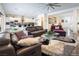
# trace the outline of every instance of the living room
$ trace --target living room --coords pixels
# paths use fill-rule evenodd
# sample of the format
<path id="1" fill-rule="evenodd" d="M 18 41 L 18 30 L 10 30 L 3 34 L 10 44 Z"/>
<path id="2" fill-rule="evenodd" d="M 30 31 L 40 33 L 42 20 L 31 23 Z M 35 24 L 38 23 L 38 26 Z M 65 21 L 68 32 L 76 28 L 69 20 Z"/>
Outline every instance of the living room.
<path id="1" fill-rule="evenodd" d="M 79 36 L 78 38 L 79 34 L 79 16 L 78 18 L 79 14 L 78 15 L 79 11 L 79 3 L 0 3 L 0 56 L 79 56 L 79 48 L 78 43 L 79 45 Z"/>

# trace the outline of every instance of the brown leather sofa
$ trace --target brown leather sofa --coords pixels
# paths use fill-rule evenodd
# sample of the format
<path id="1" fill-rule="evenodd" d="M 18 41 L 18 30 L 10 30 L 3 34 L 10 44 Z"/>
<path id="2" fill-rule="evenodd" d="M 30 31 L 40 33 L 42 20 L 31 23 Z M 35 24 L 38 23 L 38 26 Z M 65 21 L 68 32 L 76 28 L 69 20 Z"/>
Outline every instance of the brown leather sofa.
<path id="1" fill-rule="evenodd" d="M 12 34 L 12 36 L 11 42 L 15 49 L 16 55 L 19 56 L 41 56 L 41 43 L 35 44 L 31 46 L 23 46 L 17 45 L 17 43 L 19 40 L 19 39 L 13 40 L 16 38 L 13 38 L 13 35 L 16 35 L 14 34 Z M 23 35 L 22 31 L 20 34 L 19 32 L 20 36 L 22 32 Z M 22 37 L 23 37 L 23 36 L 22 35 Z M 28 37 L 27 36 L 27 38 L 28 38 Z M 20 40 L 21 40 L 22 39 L 20 39 Z"/>
<path id="2" fill-rule="evenodd" d="M 5 38 L 0 38 L 0 56 L 15 56 L 16 55 L 15 52 L 14 47 L 10 44 L 10 40 Z"/>
<path id="3" fill-rule="evenodd" d="M 15 44 L 17 42 L 14 42 L 10 39 L 8 39 L 4 37 L 0 38 L 0 56 L 40 56 L 41 54 L 41 43 L 37 44 L 27 47 L 25 47 L 19 46 Z M 11 35 L 11 37 L 12 37 L 12 36 Z M 8 36 L 8 38 L 9 38 L 9 37 Z"/>
<path id="4" fill-rule="evenodd" d="M 44 30 L 42 26 L 36 26 L 32 27 L 27 27 L 26 29 L 29 33 L 27 34 L 32 35 L 34 36 L 32 37 L 35 37 L 40 36 L 46 32 L 46 30 Z"/>

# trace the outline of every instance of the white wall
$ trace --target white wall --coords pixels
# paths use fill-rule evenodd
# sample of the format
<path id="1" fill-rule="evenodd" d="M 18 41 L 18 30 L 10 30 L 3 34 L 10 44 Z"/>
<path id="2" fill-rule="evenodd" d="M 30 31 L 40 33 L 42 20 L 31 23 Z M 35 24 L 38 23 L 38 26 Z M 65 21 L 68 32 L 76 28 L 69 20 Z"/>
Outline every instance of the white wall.
<path id="1" fill-rule="evenodd" d="M 42 15 L 38 15 L 37 19 L 36 23 L 37 21 L 37 26 L 42 26 L 44 30 L 45 29 L 48 29 L 48 20 L 47 22 L 48 17 L 47 14 L 40 14 Z"/>
<path id="2" fill-rule="evenodd" d="M 37 22 L 37 26 L 43 26 L 41 25 L 41 21 L 43 21 L 42 17 L 44 17 L 44 15 L 42 14 L 40 15 L 38 15 L 37 18 L 39 20 L 35 21 Z"/>

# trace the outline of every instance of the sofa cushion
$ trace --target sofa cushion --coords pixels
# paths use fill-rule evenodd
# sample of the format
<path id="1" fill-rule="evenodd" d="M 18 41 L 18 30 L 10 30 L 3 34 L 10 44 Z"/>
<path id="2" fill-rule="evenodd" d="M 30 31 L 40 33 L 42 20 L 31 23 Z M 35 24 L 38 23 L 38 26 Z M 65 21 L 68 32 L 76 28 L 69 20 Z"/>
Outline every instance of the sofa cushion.
<path id="1" fill-rule="evenodd" d="M 4 37 L 0 38 L 0 46 L 3 46 L 9 44 L 9 39 L 3 38 Z"/>
<path id="2" fill-rule="evenodd" d="M 35 27 L 27 27 L 27 31 L 31 32 L 35 31 Z"/>
<path id="3" fill-rule="evenodd" d="M 2 32 L 1 34 L 0 32 L 1 37 L 0 35 L 0 46 L 6 45 L 9 44 L 10 40 L 10 34 L 7 32 Z"/>
<path id="4" fill-rule="evenodd" d="M 37 31 L 31 32 L 31 34 L 39 34 L 44 32 L 46 30 L 41 30 Z"/>
<path id="5" fill-rule="evenodd" d="M 22 39 L 27 38 L 26 34 L 22 31 L 18 31 L 20 32 L 16 32 L 15 34 L 19 40 Z"/>
<path id="6" fill-rule="evenodd" d="M 40 26 L 39 26 L 34 27 L 38 30 L 42 30 L 44 29 Z"/>
<path id="7" fill-rule="evenodd" d="M 39 41 L 40 37 L 35 37 L 37 38 L 29 38 L 23 39 L 18 41 L 17 45 L 24 46 L 29 46 L 39 43 Z"/>

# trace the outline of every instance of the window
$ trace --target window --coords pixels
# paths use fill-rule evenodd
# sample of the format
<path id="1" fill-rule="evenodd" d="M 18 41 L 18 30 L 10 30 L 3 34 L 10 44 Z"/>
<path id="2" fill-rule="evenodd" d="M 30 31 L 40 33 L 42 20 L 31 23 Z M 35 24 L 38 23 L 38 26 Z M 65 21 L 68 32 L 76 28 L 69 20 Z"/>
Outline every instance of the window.
<path id="1" fill-rule="evenodd" d="M 4 23 L 4 17 L 2 13 L 0 11 L 0 32 L 3 32 L 5 29 L 5 23 L 4 25 L 5 21 Z"/>
<path id="2" fill-rule="evenodd" d="M 1 24 L 2 20 L 1 22 L 2 18 L 1 16 L 0 18 L 0 33 L 1 31 L 1 25 L 2 23 Z"/>

